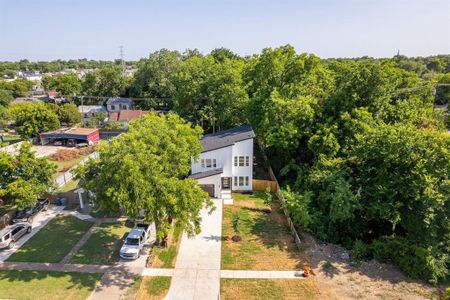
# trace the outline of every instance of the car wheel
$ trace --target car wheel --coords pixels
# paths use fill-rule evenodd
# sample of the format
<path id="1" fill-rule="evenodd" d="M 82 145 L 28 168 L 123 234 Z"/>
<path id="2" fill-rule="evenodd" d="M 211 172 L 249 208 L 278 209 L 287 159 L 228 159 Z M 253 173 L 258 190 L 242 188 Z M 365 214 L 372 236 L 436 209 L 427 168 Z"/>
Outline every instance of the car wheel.
<path id="1" fill-rule="evenodd" d="M 11 249 L 15 246 L 15 242 L 13 241 L 12 240 L 8 246 L 9 249 Z"/>
<path id="2" fill-rule="evenodd" d="M 30 233 L 32 230 L 31 226 L 27 228 L 27 233 Z"/>

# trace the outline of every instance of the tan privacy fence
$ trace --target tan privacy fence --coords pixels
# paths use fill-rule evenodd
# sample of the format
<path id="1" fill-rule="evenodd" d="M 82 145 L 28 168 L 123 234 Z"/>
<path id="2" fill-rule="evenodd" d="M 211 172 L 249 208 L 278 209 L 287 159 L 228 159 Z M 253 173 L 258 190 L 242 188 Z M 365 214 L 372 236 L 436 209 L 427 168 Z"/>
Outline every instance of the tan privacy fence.
<path id="1" fill-rule="evenodd" d="M 268 159 L 265 153 L 264 148 L 264 147 L 260 141 L 258 141 L 258 144 L 261 150 L 264 161 L 268 164 L 268 169 L 270 178 L 275 182 L 276 186 L 276 194 L 279 201 L 280 201 L 282 205 L 282 207 L 285 202 L 285 200 L 282 192 L 274 173 L 271 167 L 268 163 Z M 283 209 L 284 213 L 286 216 L 288 225 L 294 238 L 296 244 L 300 251 L 302 251 L 301 245 L 301 241 L 299 237 L 298 233 L 292 221 L 286 208 L 284 206 Z"/>
<path id="2" fill-rule="evenodd" d="M 252 182 L 253 190 L 260 191 L 265 191 L 268 189 L 272 192 L 276 193 L 278 190 L 278 186 L 276 181 L 266 180 L 261 180 L 253 179 Z"/>

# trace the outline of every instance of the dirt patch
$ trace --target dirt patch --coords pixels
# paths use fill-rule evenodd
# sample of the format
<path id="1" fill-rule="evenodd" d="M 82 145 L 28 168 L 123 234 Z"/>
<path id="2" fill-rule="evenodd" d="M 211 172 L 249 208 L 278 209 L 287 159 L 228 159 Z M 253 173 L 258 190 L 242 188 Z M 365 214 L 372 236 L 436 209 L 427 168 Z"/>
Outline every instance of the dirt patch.
<path id="1" fill-rule="evenodd" d="M 310 261 L 313 273 L 319 287 L 321 295 L 321 299 L 410 299 L 439 299 L 439 293 L 438 289 L 421 281 L 416 281 L 408 279 L 398 268 L 392 265 L 378 262 L 374 260 L 357 264 L 351 262 L 348 258 L 348 254 L 345 249 L 337 245 L 331 244 L 319 244 L 310 235 L 303 233 L 304 242 L 306 251 L 310 257 Z"/>

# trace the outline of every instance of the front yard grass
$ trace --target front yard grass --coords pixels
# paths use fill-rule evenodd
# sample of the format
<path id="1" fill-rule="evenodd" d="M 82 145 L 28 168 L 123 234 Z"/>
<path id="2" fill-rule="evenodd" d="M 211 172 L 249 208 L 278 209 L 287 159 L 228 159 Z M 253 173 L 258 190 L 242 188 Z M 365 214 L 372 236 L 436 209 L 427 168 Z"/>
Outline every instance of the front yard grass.
<path id="1" fill-rule="evenodd" d="M 118 223 L 104 223 L 95 228 L 93 234 L 81 248 L 76 255 L 72 258 L 71 263 L 86 264 L 92 264 L 109 265 L 119 261 L 119 252 L 126 234 L 130 231 L 133 226 L 133 224 L 126 222 L 122 222 Z"/>
<path id="2" fill-rule="evenodd" d="M 313 280 L 293 279 L 235 279 L 221 278 L 221 299 L 225 300 L 234 299 L 253 299 L 257 300 L 282 299 L 320 299 L 320 294 L 317 286 Z"/>
<path id="3" fill-rule="evenodd" d="M 181 240 L 182 232 L 183 232 L 181 227 L 174 225 L 172 229 L 168 236 L 168 244 L 166 248 L 160 248 L 156 246 L 152 247 L 153 254 L 152 252 L 153 258 L 152 262 L 151 267 L 158 268 L 174 268 L 175 266 L 177 253 Z"/>
<path id="4" fill-rule="evenodd" d="M 286 219 L 276 202 L 270 207 L 265 205 L 263 199 L 265 193 L 255 193 L 254 195 L 238 194 L 233 194 L 234 205 L 224 205 L 223 212 L 222 237 L 223 235 L 221 265 L 222 269 L 228 269 L 237 270 L 241 269 L 248 270 L 295 270 L 302 269 L 304 265 L 308 262 L 306 255 L 298 250 L 293 238 L 287 225 Z M 237 234 L 243 239 L 238 242 L 234 242 L 231 238 Z M 233 224 L 238 220 L 239 233 L 235 232 Z M 270 208 L 272 212 L 268 212 Z"/>
<path id="5" fill-rule="evenodd" d="M 137 300 L 158 300 L 163 299 L 166 295 L 170 287 L 171 281 L 171 277 L 156 276 L 154 277 L 144 277 L 137 295 Z"/>
<path id="6" fill-rule="evenodd" d="M 89 228 L 94 224 L 90 222 L 83 221 L 71 216 L 66 216 L 58 215 L 13 254 L 8 259 L 8 261 L 25 262 L 39 262 L 56 263 L 61 261 Z"/>
<path id="7" fill-rule="evenodd" d="M 100 279 L 102 274 L 79 273 L 61 272 L 27 271 L 14 270 L 0 271 L 0 299 L 69 299 L 74 300 L 87 298 L 93 290 L 96 284 Z"/>

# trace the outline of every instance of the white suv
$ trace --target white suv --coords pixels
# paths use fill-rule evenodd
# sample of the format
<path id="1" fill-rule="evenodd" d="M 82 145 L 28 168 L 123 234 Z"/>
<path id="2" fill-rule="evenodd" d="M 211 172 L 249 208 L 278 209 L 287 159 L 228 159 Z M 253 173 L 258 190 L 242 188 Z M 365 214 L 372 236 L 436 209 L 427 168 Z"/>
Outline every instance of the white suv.
<path id="1" fill-rule="evenodd" d="M 4 229 L 0 230 L 0 249 L 6 248 L 10 249 L 14 247 L 16 241 L 21 238 L 21 237 L 27 233 L 30 233 L 32 229 L 30 224 L 28 223 L 16 223 L 16 224 L 9 226 L 5 227 Z"/>

